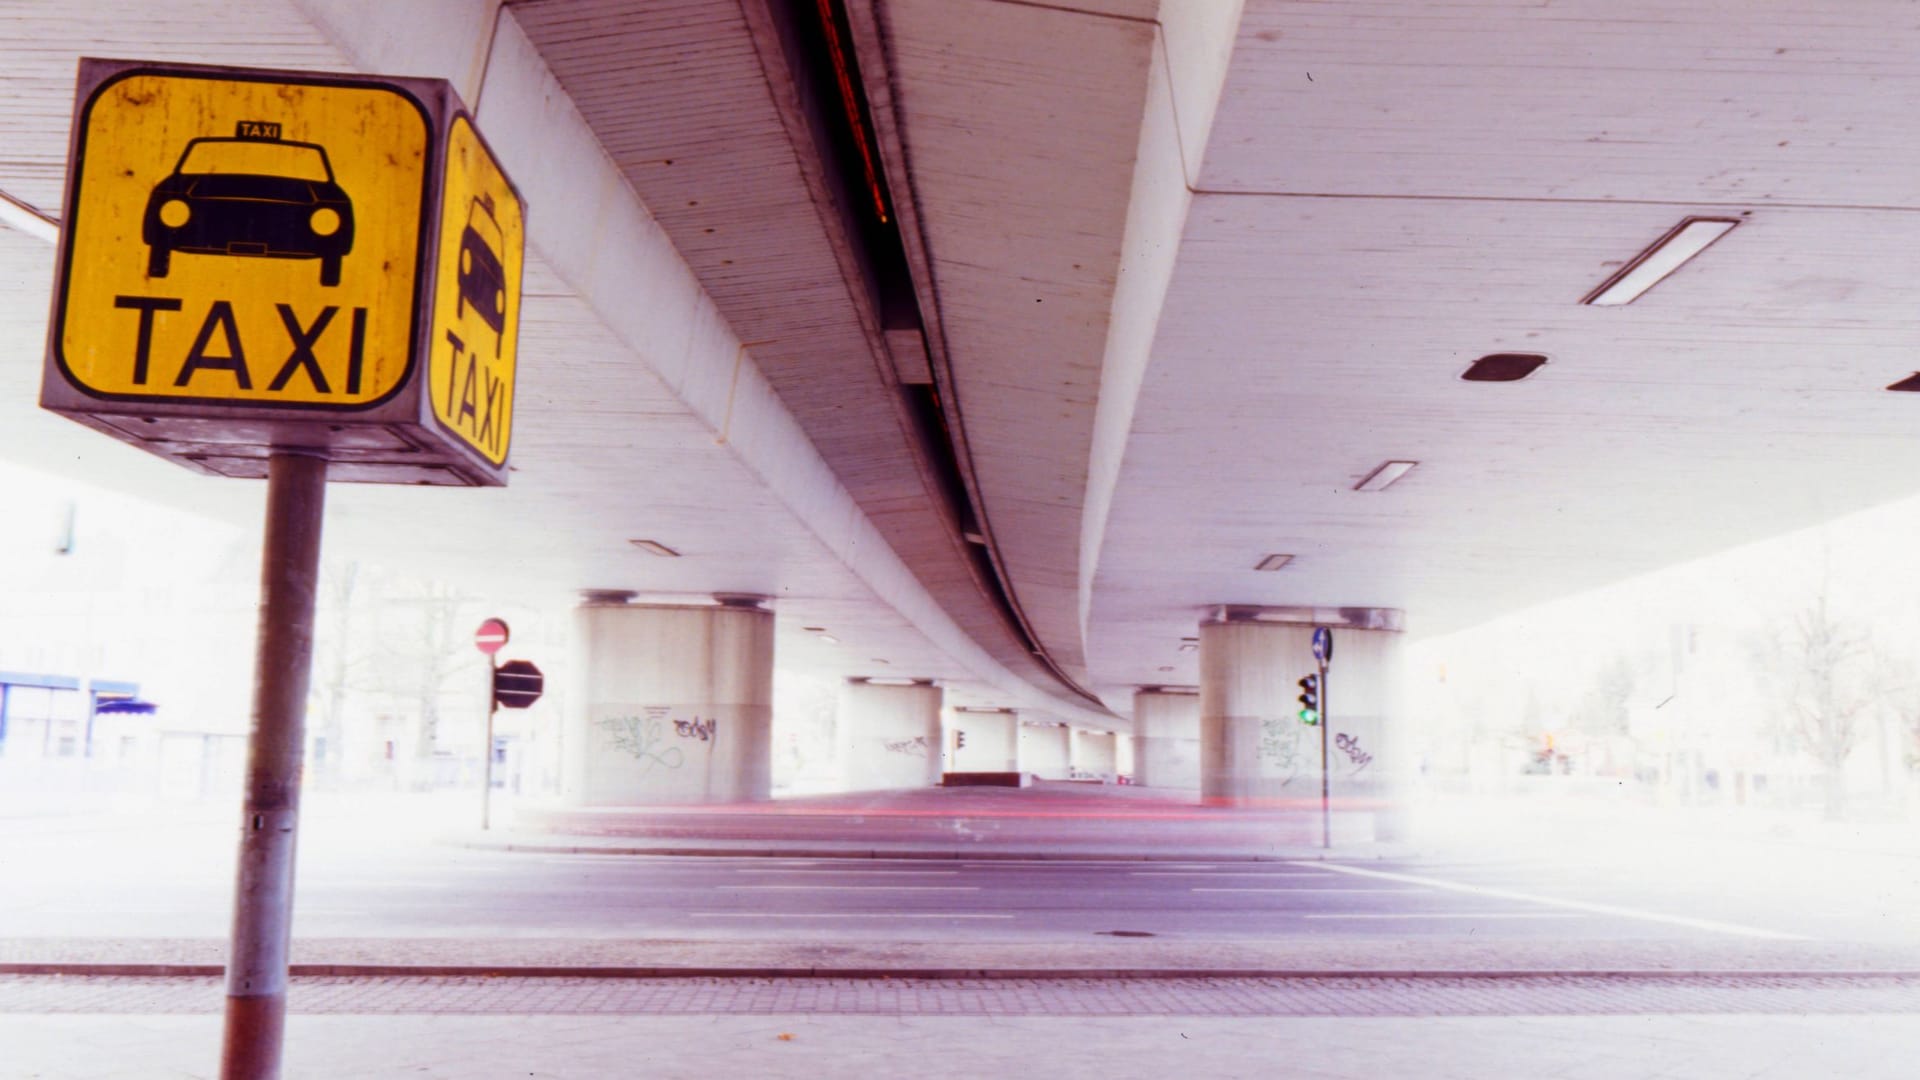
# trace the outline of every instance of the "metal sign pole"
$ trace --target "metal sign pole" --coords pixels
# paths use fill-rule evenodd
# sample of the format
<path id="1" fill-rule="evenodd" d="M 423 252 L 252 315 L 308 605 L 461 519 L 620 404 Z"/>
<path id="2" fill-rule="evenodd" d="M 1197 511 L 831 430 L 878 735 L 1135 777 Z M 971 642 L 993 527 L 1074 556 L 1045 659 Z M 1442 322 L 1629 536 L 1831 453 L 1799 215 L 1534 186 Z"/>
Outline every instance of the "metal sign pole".
<path id="1" fill-rule="evenodd" d="M 1321 804 L 1323 832 L 1323 849 L 1331 849 L 1330 815 L 1330 779 L 1328 745 L 1328 729 L 1330 725 L 1330 700 L 1327 661 L 1323 657 L 1318 664 L 1321 715 L 1319 725 L 1322 774 Z"/>
<path id="2" fill-rule="evenodd" d="M 490 830 L 490 805 L 493 774 L 495 718 L 498 706 L 497 685 L 497 656 L 488 655 L 488 680 L 487 691 L 488 703 L 484 757 L 482 813 L 482 831 Z"/>
<path id="3" fill-rule="evenodd" d="M 275 450 L 269 460 L 261 600 L 257 640 L 254 697 L 231 936 L 221 1074 L 223 1080 L 278 1080 L 283 1046 L 299 801 L 327 467 L 323 458 Z"/>

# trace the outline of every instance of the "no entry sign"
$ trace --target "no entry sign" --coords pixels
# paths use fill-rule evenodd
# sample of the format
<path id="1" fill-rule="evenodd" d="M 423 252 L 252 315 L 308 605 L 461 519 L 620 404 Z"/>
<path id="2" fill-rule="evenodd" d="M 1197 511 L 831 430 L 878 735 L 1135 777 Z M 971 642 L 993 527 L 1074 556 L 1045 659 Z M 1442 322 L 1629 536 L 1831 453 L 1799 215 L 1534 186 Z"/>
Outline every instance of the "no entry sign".
<path id="1" fill-rule="evenodd" d="M 480 652 L 490 656 L 496 653 L 508 642 L 510 634 L 506 621 L 496 618 L 488 618 L 480 625 L 475 634 L 475 645 Z"/>

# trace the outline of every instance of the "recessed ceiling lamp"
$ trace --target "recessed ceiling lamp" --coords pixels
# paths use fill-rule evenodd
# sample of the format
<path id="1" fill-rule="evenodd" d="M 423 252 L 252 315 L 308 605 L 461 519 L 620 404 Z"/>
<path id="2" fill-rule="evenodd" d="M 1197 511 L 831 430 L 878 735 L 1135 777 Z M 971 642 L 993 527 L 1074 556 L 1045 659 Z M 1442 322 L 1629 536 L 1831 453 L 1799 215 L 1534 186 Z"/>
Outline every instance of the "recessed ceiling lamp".
<path id="1" fill-rule="evenodd" d="M 1417 462 L 1396 460 L 1384 463 L 1376 469 L 1352 489 L 1363 492 L 1375 492 L 1383 490 L 1399 480 L 1416 466 Z"/>
<path id="2" fill-rule="evenodd" d="M 1294 557 L 1289 554 L 1269 554 L 1259 561 L 1253 569 L 1261 571 L 1276 571 L 1287 565 Z"/>
<path id="3" fill-rule="evenodd" d="M 680 552 L 656 541 L 649 539 L 630 539 L 630 544 L 651 554 L 662 557 L 680 557 Z"/>
<path id="4" fill-rule="evenodd" d="M 1901 392 L 1920 392 L 1920 371 L 1910 376 L 1886 387 L 1885 390 Z"/>
<path id="5" fill-rule="evenodd" d="M 1582 300 L 1583 304 L 1595 306 L 1618 306 L 1630 303 L 1705 249 L 1741 222 L 1736 218 L 1688 217 L 1629 262 Z"/>
<path id="6" fill-rule="evenodd" d="M 802 626 L 803 631 L 814 634 L 821 640 L 830 644 L 839 644 L 839 640 L 827 632 L 825 628 L 820 626 Z"/>
<path id="7" fill-rule="evenodd" d="M 1518 381 L 1526 378 L 1547 362 L 1548 358 L 1542 354 L 1519 353 L 1495 353 L 1478 358 L 1460 377 L 1463 381 L 1500 382 Z"/>

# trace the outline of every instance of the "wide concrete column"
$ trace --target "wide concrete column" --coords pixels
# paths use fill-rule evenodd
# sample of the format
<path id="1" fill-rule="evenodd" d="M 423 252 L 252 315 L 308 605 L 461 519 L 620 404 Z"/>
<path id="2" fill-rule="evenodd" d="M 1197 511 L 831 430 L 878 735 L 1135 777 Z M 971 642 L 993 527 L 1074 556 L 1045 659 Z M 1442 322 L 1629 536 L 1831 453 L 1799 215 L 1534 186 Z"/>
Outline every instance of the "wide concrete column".
<path id="1" fill-rule="evenodd" d="M 576 610 L 563 774 L 563 802 L 577 808 L 719 803 L 770 798 L 774 615 L 756 599 L 730 597 L 714 605 L 633 604 L 625 593 L 594 593 Z"/>
<path id="2" fill-rule="evenodd" d="M 1206 804 L 1247 806 L 1319 805 L 1321 770 L 1321 731 L 1298 720 L 1298 679 L 1317 670 L 1310 643 L 1315 625 L 1330 626 L 1335 646 L 1325 694 L 1327 755 L 1332 805 L 1350 823 L 1356 812 L 1367 816 L 1374 839 L 1402 839 L 1405 833 L 1405 778 L 1409 767 L 1400 730 L 1403 647 L 1400 612 L 1381 609 L 1225 609 L 1200 626 L 1201 795 Z M 1350 826 L 1336 829 L 1336 836 L 1356 834 Z"/>
<path id="3" fill-rule="evenodd" d="M 1118 772 L 1117 741 L 1114 732 L 1075 728 L 1071 730 L 1071 771 L 1077 774 L 1113 778 Z"/>
<path id="4" fill-rule="evenodd" d="M 954 710 L 950 717 L 952 755 L 949 769 L 958 772 L 1019 772 L 1019 715 L 1012 710 L 963 708 Z"/>
<path id="5" fill-rule="evenodd" d="M 1136 691 L 1133 701 L 1133 724 L 1134 782 L 1139 785 L 1188 790 L 1200 789 L 1200 696 L 1196 691 L 1149 687 Z"/>
<path id="6" fill-rule="evenodd" d="M 1063 780 L 1069 777 L 1071 758 L 1071 729 L 1065 725 L 1046 721 L 1023 720 L 1019 729 L 1019 759 L 1022 770 L 1042 779 Z"/>
<path id="7" fill-rule="evenodd" d="M 943 690 L 929 681 L 897 686 L 853 678 L 842 687 L 837 710 L 845 781 L 850 790 L 918 789 L 938 784 L 944 761 L 941 716 Z"/>

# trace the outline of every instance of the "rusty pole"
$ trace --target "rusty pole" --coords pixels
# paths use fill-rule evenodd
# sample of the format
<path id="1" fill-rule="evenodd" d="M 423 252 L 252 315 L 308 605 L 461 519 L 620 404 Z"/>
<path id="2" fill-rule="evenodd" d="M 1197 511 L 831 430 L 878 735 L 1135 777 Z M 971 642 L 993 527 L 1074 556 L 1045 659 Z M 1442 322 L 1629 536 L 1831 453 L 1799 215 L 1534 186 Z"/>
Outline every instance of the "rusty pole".
<path id="1" fill-rule="evenodd" d="M 323 458 L 278 450 L 270 458 L 252 720 L 236 877 L 221 1068 L 221 1080 L 278 1080 L 284 1034 L 298 817 L 327 466 Z"/>

